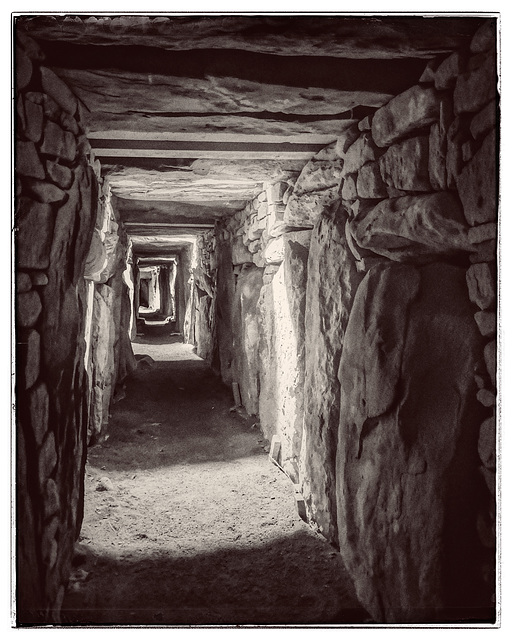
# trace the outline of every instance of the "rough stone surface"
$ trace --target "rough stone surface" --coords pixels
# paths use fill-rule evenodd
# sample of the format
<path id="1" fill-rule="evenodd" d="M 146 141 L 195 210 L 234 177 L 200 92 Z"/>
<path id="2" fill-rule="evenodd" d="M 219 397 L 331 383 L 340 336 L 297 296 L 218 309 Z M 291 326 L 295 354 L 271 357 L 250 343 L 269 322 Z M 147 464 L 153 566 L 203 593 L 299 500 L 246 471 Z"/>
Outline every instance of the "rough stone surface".
<path id="1" fill-rule="evenodd" d="M 65 161 L 72 162 L 75 158 L 77 150 L 76 140 L 74 136 L 71 132 L 65 131 L 58 125 L 48 120 L 45 125 L 44 132 L 43 142 L 41 146 L 41 153 L 60 158 Z"/>
<path id="2" fill-rule="evenodd" d="M 480 389 L 477 394 L 477 399 L 483 406 L 488 407 L 493 407 L 496 403 L 496 396 L 494 392 L 487 389 Z"/>
<path id="3" fill-rule="evenodd" d="M 27 273 L 22 272 L 18 272 L 16 279 L 16 293 L 24 293 L 29 291 L 32 287 L 32 283 L 30 275 Z"/>
<path id="4" fill-rule="evenodd" d="M 496 339 L 486 344 L 484 351 L 484 356 L 486 368 L 489 375 L 494 388 L 496 388 Z"/>
<path id="5" fill-rule="evenodd" d="M 39 143 L 41 139 L 43 131 L 43 110 L 41 106 L 29 100 L 27 98 L 24 102 L 24 112 L 26 123 L 24 130 L 25 137 L 35 143 Z"/>
<path id="6" fill-rule="evenodd" d="M 411 132 L 431 124 L 439 118 L 439 98 L 433 88 L 416 85 L 393 99 L 375 112 L 372 122 L 372 133 L 374 142 L 380 147 L 385 147 L 402 138 Z"/>
<path id="7" fill-rule="evenodd" d="M 33 427 L 36 445 L 41 446 L 48 430 L 49 408 L 49 399 L 47 387 L 44 383 L 41 383 L 29 391 L 29 409 L 32 427 Z"/>
<path id="8" fill-rule="evenodd" d="M 469 299 L 476 304 L 483 310 L 491 308 L 495 304 L 496 296 L 495 283 L 488 263 L 477 263 L 470 266 L 466 276 L 469 295 Z"/>
<path id="9" fill-rule="evenodd" d="M 281 441 L 280 465 L 294 482 L 298 482 L 298 458 L 301 446 L 303 417 L 304 353 L 304 325 L 308 248 L 310 232 L 299 232 L 286 235 L 285 257 L 271 281 L 263 285 L 259 301 L 260 333 L 259 353 L 260 357 L 260 383 L 259 412 L 261 428 L 269 441 L 275 433 Z"/>
<path id="10" fill-rule="evenodd" d="M 21 380 L 25 389 L 31 388 L 38 378 L 40 369 L 40 336 L 38 332 L 34 330 L 29 330 L 25 336 L 21 336 L 18 343 L 19 355 L 20 356 L 18 373 L 19 371 Z"/>
<path id="11" fill-rule="evenodd" d="M 20 327 L 33 327 L 37 322 L 41 314 L 42 308 L 40 297 L 36 291 L 30 291 L 30 292 L 19 294 L 17 296 L 17 322 Z"/>
<path id="12" fill-rule="evenodd" d="M 16 170 L 19 175 L 40 179 L 44 179 L 45 175 L 44 168 L 40 160 L 34 143 L 30 141 L 17 141 L 16 146 Z"/>
<path id="13" fill-rule="evenodd" d="M 233 370 L 233 380 L 238 383 L 243 406 L 249 415 L 254 415 L 258 414 L 259 386 L 259 360 L 258 349 L 259 345 L 258 302 L 262 284 L 263 270 L 251 265 L 244 265 L 237 279 L 233 310 L 233 349 L 234 353 Z"/>
<path id="14" fill-rule="evenodd" d="M 57 455 L 55 438 L 54 434 L 51 430 L 46 436 L 39 452 L 38 459 L 39 486 L 43 492 L 47 481 L 53 472 L 57 463 Z"/>
<path id="15" fill-rule="evenodd" d="M 477 244 L 491 240 L 495 240 L 497 236 L 497 224 L 493 222 L 480 225 L 470 228 L 468 234 L 469 239 L 472 244 Z"/>
<path id="16" fill-rule="evenodd" d="M 342 183 L 341 196 L 343 200 L 351 201 L 356 199 L 358 194 L 356 184 L 357 174 L 352 174 L 345 177 Z"/>
<path id="17" fill-rule="evenodd" d="M 395 260 L 412 260 L 426 256 L 448 254 L 460 251 L 468 251 L 470 247 L 467 235 L 467 228 L 457 199 L 447 191 L 432 194 L 417 196 L 408 196 L 382 201 L 362 217 L 359 215 L 351 224 L 352 235 L 360 246 Z"/>
<path id="18" fill-rule="evenodd" d="M 339 210 L 322 216 L 317 223 L 313 232 L 309 253 L 305 321 L 304 427 L 300 459 L 301 490 L 306 504 L 308 519 L 329 542 L 337 546 L 335 465 L 339 419 L 339 401 L 340 387 L 337 378 L 337 371 L 352 302 L 362 276 L 357 273 L 345 236 L 346 214 Z"/>
<path id="19" fill-rule="evenodd" d="M 386 187 L 381 176 L 381 171 L 377 162 L 369 162 L 362 167 L 358 172 L 356 186 L 358 196 L 362 198 L 371 199 L 386 198 L 388 194 Z"/>
<path id="20" fill-rule="evenodd" d="M 62 109 L 71 115 L 75 115 L 78 105 L 77 98 L 65 83 L 51 70 L 45 67 L 40 68 L 42 87 L 44 92 L 50 96 Z"/>
<path id="21" fill-rule="evenodd" d="M 340 551 L 355 584 L 358 597 L 375 621 L 397 622 L 434 620 L 466 600 L 469 580 L 472 588 L 482 580 L 476 568 L 477 544 L 470 535 L 464 548 L 458 543 L 461 521 L 475 530 L 476 506 L 464 498 L 469 490 L 474 490 L 479 479 L 468 472 L 462 485 L 455 470 L 473 450 L 476 414 L 472 402 L 476 402 L 472 375 L 478 359 L 480 341 L 464 289 L 464 269 L 436 263 L 418 268 L 405 265 L 372 268 L 358 289 L 346 331 L 339 372 L 341 388 L 340 421 L 337 460 L 337 496 Z"/>
<path id="22" fill-rule="evenodd" d="M 312 228 L 321 213 L 339 197 L 338 191 L 338 187 L 332 187 L 318 192 L 308 193 L 298 196 L 294 193 L 288 201 L 284 214 L 284 220 L 287 225 L 294 227 Z"/>
<path id="23" fill-rule="evenodd" d="M 488 337 L 496 334 L 496 313 L 489 311 L 480 311 L 475 313 L 474 317 L 480 332 L 483 336 Z"/>
<path id="24" fill-rule="evenodd" d="M 409 191 L 431 191 L 431 186 L 429 178 L 429 138 L 425 136 L 417 136 L 393 145 L 389 148 L 379 161 L 382 178 L 385 183 L 397 189 Z"/>
<path id="25" fill-rule="evenodd" d="M 489 469 L 496 469 L 496 421 L 494 417 L 485 419 L 480 428 L 478 443 L 478 452 L 481 460 L 484 466 Z"/>
<path id="26" fill-rule="evenodd" d="M 470 45 L 470 50 L 474 53 L 479 53 L 491 50 L 496 46 L 496 25 L 494 19 L 493 21 L 489 20 L 479 27 L 472 39 Z"/>
<path id="27" fill-rule="evenodd" d="M 435 73 L 435 88 L 440 91 L 451 89 L 455 84 L 457 77 L 465 70 L 466 58 L 461 52 L 457 51 L 441 62 Z"/>
<path id="28" fill-rule="evenodd" d="M 496 65 L 495 56 L 490 53 L 477 68 L 458 76 L 454 91 L 454 110 L 456 114 L 471 112 L 473 113 L 478 111 L 496 97 L 497 86 Z"/>
<path id="29" fill-rule="evenodd" d="M 484 140 L 481 147 L 466 166 L 462 170 L 456 181 L 458 192 L 462 202 L 466 219 L 470 225 L 480 224 L 494 221 L 497 215 L 496 206 L 496 191 L 497 187 L 496 176 L 496 146 L 495 133 L 491 132 Z"/>
<path id="30" fill-rule="evenodd" d="M 63 189 L 69 189 L 73 182 L 74 176 L 71 170 L 67 167 L 56 162 L 47 160 L 46 163 L 46 170 L 49 178 L 56 184 Z"/>
<path id="31" fill-rule="evenodd" d="M 242 237 L 234 238 L 232 246 L 232 265 L 239 265 L 252 262 L 252 255 L 243 242 Z"/>
<path id="32" fill-rule="evenodd" d="M 335 187 L 339 186 L 341 175 L 341 169 L 343 162 L 338 158 L 334 160 L 319 160 L 314 157 L 305 165 L 294 186 L 294 191 L 296 195 L 322 190 L 328 187 Z M 282 201 L 282 196 L 278 199 Z"/>
<path id="33" fill-rule="evenodd" d="M 443 134 L 439 123 L 435 123 L 431 126 L 429 138 L 429 153 L 428 168 L 430 183 L 434 190 L 446 190 L 447 186 L 446 171 L 446 160 L 447 144 L 446 135 Z"/>
<path id="34" fill-rule="evenodd" d="M 376 160 L 378 155 L 378 151 L 373 141 L 370 133 L 364 133 L 357 138 L 348 148 L 343 158 L 343 164 L 342 175 L 345 176 L 359 170 L 365 163 Z"/>
<path id="35" fill-rule="evenodd" d="M 63 201 L 67 193 L 54 184 L 48 182 L 36 180 L 27 181 L 28 194 L 35 200 L 44 204 L 57 204 Z"/>
<path id="36" fill-rule="evenodd" d="M 284 240 L 284 236 L 282 235 L 277 238 L 272 238 L 265 247 L 263 251 L 263 258 L 266 265 L 277 264 L 281 264 L 284 259 L 284 249 L 285 245 Z"/>
<path id="37" fill-rule="evenodd" d="M 473 117 L 470 124 L 470 130 L 472 135 L 475 140 L 479 139 L 490 131 L 496 127 L 496 101 L 492 100 L 489 104 L 484 107 L 480 112 Z"/>

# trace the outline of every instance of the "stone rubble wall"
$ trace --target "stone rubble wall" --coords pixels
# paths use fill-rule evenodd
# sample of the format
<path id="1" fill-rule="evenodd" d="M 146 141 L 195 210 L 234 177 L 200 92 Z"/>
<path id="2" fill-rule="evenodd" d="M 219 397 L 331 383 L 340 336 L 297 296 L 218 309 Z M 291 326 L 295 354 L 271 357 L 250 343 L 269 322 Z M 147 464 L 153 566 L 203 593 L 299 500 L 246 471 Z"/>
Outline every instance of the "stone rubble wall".
<path id="1" fill-rule="evenodd" d="M 87 291 L 83 274 L 94 231 L 97 209 L 99 168 L 93 157 L 82 127 L 82 107 L 68 88 L 42 61 L 42 55 L 33 41 L 20 35 L 16 49 L 16 203 L 15 212 L 16 270 L 16 353 L 17 375 L 16 388 L 17 452 L 16 481 L 17 498 L 16 601 L 18 622 L 41 623 L 59 622 L 59 612 L 70 571 L 74 545 L 80 529 L 83 510 L 83 483 L 86 451 L 88 382 L 84 362 L 86 347 L 84 339 Z"/>
<path id="2" fill-rule="evenodd" d="M 216 345 L 223 381 L 239 383 L 243 405 L 250 414 L 257 410 L 265 437 L 279 439 L 278 462 L 302 492 L 309 523 L 339 549 L 363 605 L 378 622 L 424 622 L 470 615 L 489 616 L 495 603 L 496 441 L 496 254 L 497 224 L 496 39 L 492 20 L 475 34 L 469 51 L 458 51 L 429 63 L 418 83 L 342 133 L 339 138 L 309 161 L 294 184 L 272 183 L 242 210 L 219 221 L 209 258 L 224 275 L 231 275 L 208 326 L 222 327 Z"/>

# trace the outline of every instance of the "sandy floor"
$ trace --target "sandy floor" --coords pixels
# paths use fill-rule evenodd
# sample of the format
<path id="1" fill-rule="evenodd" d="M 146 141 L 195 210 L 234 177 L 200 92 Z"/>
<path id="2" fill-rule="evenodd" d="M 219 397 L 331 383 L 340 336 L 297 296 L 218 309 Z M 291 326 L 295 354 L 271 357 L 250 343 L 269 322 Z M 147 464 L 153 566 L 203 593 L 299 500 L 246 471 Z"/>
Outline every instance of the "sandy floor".
<path id="1" fill-rule="evenodd" d="M 108 441 L 90 448 L 86 470 L 85 516 L 79 544 L 80 553 L 65 600 L 62 620 L 64 624 L 202 625 L 207 624 L 349 624 L 365 621 L 368 617 L 353 599 L 351 586 L 337 553 L 297 516 L 292 483 L 267 458 L 268 445 L 256 424 L 230 410 L 233 403 L 230 391 L 215 378 L 187 344 L 144 344 L 143 340 L 134 346 L 136 353 L 149 355 L 156 361 L 150 366 L 141 363 L 126 387 L 126 397 L 114 405 Z"/>

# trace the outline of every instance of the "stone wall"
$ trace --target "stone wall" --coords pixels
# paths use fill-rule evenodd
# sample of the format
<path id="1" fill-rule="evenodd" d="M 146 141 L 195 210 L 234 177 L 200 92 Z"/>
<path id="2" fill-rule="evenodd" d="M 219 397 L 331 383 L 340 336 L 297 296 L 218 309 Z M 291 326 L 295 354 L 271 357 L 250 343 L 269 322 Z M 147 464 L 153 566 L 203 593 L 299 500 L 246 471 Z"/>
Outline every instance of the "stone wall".
<path id="1" fill-rule="evenodd" d="M 432 60 L 416 84 L 349 128 L 307 163 L 295 183 L 271 183 L 246 208 L 218 223 L 210 256 L 223 279 L 223 296 L 211 295 L 216 311 L 207 328 L 220 328 L 211 341 L 225 382 L 237 382 L 246 411 L 258 414 L 265 437 L 277 439 L 271 454 L 302 492 L 308 521 L 338 548 L 356 587 L 359 599 L 377 622 L 449 621 L 493 616 L 495 582 L 496 356 L 496 40 L 492 21 L 475 33 L 470 49 Z"/>
<path id="2" fill-rule="evenodd" d="M 84 277 L 91 288 L 90 299 L 85 332 L 85 337 L 88 349 L 85 360 L 90 383 L 88 436 L 88 445 L 106 439 L 110 408 L 115 396 L 116 386 L 119 390 L 125 378 L 137 367 L 131 346 L 130 333 L 133 311 L 133 294 L 130 295 L 130 282 L 133 290 L 133 284 L 127 264 L 130 251 L 129 242 L 126 232 L 111 204 L 110 189 L 106 181 L 102 186 L 102 194 L 99 202 L 94 235 L 95 240 L 91 245 L 87 259 Z"/>
<path id="3" fill-rule="evenodd" d="M 16 275 L 17 436 L 16 440 L 17 540 L 16 606 L 19 624 L 59 622 L 59 611 L 70 570 L 74 544 L 80 529 L 83 507 L 83 483 L 86 449 L 88 384 L 84 363 L 85 349 L 84 331 L 87 294 L 83 273 L 94 230 L 98 197 L 98 166 L 94 162 L 82 128 L 81 106 L 66 85 L 42 63 L 42 57 L 34 42 L 20 35 L 16 49 L 16 207 L 15 211 Z"/>

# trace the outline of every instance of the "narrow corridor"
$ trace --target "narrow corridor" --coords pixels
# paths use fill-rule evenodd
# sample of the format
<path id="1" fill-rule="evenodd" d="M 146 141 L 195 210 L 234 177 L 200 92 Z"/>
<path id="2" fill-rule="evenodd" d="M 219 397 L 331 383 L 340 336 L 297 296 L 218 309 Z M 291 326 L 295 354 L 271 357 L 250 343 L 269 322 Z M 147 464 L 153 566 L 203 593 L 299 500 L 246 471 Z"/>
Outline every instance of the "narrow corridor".
<path id="1" fill-rule="evenodd" d="M 268 460 L 268 446 L 254 420 L 242 418 L 233 408 L 229 392 L 192 351 L 192 345 L 143 339 L 133 347 L 140 364 L 126 386 L 126 397 L 114 404 L 108 441 L 90 448 L 86 470 L 85 516 L 79 543 L 80 551 L 63 608 L 63 624 L 291 624 L 360 622 L 368 618 L 351 596 L 350 583 L 343 568 L 339 554 L 297 516 L 292 483 Z"/>

